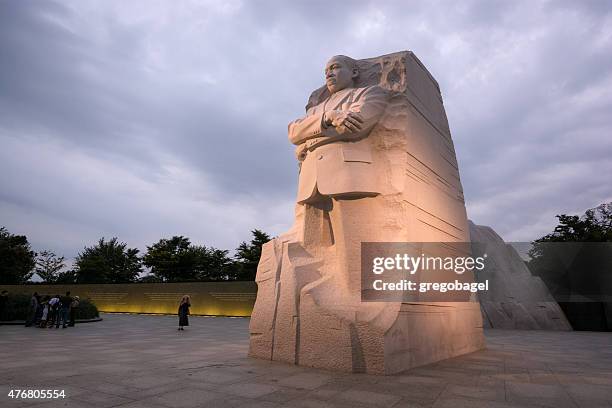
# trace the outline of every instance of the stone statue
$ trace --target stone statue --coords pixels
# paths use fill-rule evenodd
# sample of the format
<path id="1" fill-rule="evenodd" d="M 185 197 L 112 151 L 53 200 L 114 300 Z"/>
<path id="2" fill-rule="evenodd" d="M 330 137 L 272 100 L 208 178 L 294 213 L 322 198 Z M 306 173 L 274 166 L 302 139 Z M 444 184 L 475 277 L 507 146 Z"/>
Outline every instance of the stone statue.
<path id="1" fill-rule="evenodd" d="M 380 183 L 372 163 L 372 148 L 368 139 L 369 133 L 381 117 L 387 105 L 388 93 L 379 86 L 355 87 L 355 79 L 360 74 L 355 60 L 345 56 L 334 56 L 325 67 L 326 85 L 329 95 L 321 102 L 308 108 L 306 116 L 289 124 L 289 140 L 297 146 L 296 154 L 301 163 L 298 188 L 297 203 L 305 207 L 307 223 L 326 224 L 325 236 L 308 234 L 308 228 L 303 229 L 304 235 L 300 238 L 307 246 L 331 243 L 336 247 L 336 261 L 338 268 L 323 283 L 336 293 L 336 299 L 353 305 L 359 302 L 360 292 L 360 262 L 359 255 L 360 243 L 372 237 L 371 232 L 363 228 L 364 224 L 355 221 L 374 209 L 372 201 L 364 198 L 380 195 Z M 379 217 L 371 217 L 376 221 Z"/>
<path id="2" fill-rule="evenodd" d="M 359 88 L 354 87 L 354 79 L 358 74 L 358 69 L 355 61 L 346 56 L 336 56 L 329 61 L 325 70 L 327 87 L 330 96 L 320 103 L 309 108 L 305 117 L 289 124 L 289 140 L 297 146 L 296 152 L 298 159 L 302 162 L 299 181 L 297 202 L 301 204 L 327 202 L 331 199 L 355 198 L 377 195 L 379 186 L 374 173 L 369 169 L 372 159 L 371 147 L 366 139 L 370 132 L 382 115 L 387 105 L 387 93 L 379 85 Z"/>
<path id="3" fill-rule="evenodd" d="M 295 221 L 291 230 L 264 245 L 257 274 L 258 294 L 250 325 L 250 356 L 343 371 L 389 374 L 482 348 L 484 344 L 479 306 L 475 302 L 438 303 L 361 302 L 361 242 L 469 242 L 469 231 L 456 159 L 438 85 L 412 52 L 401 52 L 375 58 L 357 61 L 345 56 L 331 57 L 325 68 L 325 85 L 313 92 L 309 100 L 305 116 L 289 124 L 289 139 L 295 146 L 300 168 Z"/>

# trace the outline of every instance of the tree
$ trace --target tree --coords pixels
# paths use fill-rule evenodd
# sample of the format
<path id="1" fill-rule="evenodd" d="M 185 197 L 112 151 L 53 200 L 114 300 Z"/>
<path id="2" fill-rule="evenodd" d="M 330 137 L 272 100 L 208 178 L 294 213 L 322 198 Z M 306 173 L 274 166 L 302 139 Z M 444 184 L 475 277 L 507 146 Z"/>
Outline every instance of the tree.
<path id="1" fill-rule="evenodd" d="M 233 261 L 228 255 L 229 251 L 217 249 L 213 247 L 208 247 L 202 246 L 197 248 L 199 255 L 198 276 L 200 280 L 210 281 L 211 280 L 228 280 L 233 278 L 232 273 L 235 265 Z"/>
<path id="2" fill-rule="evenodd" d="M 191 244 L 188 238 L 181 236 L 174 236 L 169 239 L 162 239 L 153 245 L 147 248 L 147 252 L 143 257 L 143 261 L 144 265 L 150 268 L 153 275 L 165 282 L 172 282 L 196 280 L 197 273 L 195 269 L 195 257 L 193 252 L 190 248 Z"/>
<path id="3" fill-rule="evenodd" d="M 272 239 L 268 234 L 255 228 L 252 232 L 253 238 L 250 243 L 242 242 L 236 250 L 236 280 L 254 280 L 261 255 L 261 246 Z"/>
<path id="4" fill-rule="evenodd" d="M 558 270 L 565 269 L 557 265 L 552 265 L 551 262 L 559 256 L 553 256 L 552 251 L 560 251 L 562 248 L 569 249 L 569 246 L 562 247 L 550 245 L 550 243 L 571 242 L 612 242 L 612 203 L 604 203 L 595 208 L 587 210 L 583 216 L 562 214 L 557 216 L 559 223 L 552 233 L 546 235 L 532 243 L 532 247 L 529 251 L 530 258 L 529 266 L 542 274 L 546 268 L 550 273 L 550 269 Z M 573 249 L 579 248 L 579 246 L 574 246 Z M 545 268 L 546 263 L 551 264 Z"/>
<path id="5" fill-rule="evenodd" d="M 587 210 L 583 216 L 562 214 L 556 216 L 559 220 L 559 224 L 555 227 L 554 232 L 543 237 L 535 241 L 536 243 L 543 242 L 612 242 L 612 202 L 602 204 L 595 208 Z"/>
<path id="6" fill-rule="evenodd" d="M 606 203 L 585 212 L 583 216 L 562 214 L 557 216 L 559 222 L 552 233 L 548 234 L 532 243 L 528 265 L 533 274 L 541 277 L 554 297 L 560 304 L 575 329 L 601 330 L 612 329 L 612 304 L 606 305 L 605 301 L 610 295 L 612 288 L 612 246 L 608 243 L 612 241 L 612 203 Z"/>
<path id="7" fill-rule="evenodd" d="M 61 271 L 65 266 L 64 257 L 57 257 L 55 253 L 47 250 L 44 250 L 37 255 L 36 260 L 36 266 L 35 271 L 42 280 L 47 283 L 56 283 Z"/>
<path id="8" fill-rule="evenodd" d="M 127 243 L 119 243 L 116 237 L 106 242 L 102 237 L 95 246 L 89 247 L 85 247 L 83 252 L 79 253 L 75 261 L 76 266 L 75 269 L 77 283 L 125 283 L 134 282 L 142 270 L 141 260 L 138 256 L 139 249 L 133 248 L 127 248 Z"/>
<path id="9" fill-rule="evenodd" d="M 60 284 L 72 284 L 77 283 L 77 273 L 73 268 L 72 270 L 64 271 L 59 273 L 56 278 L 55 283 Z"/>
<path id="10" fill-rule="evenodd" d="M 10 233 L 4 227 L 0 227 L 0 284 L 22 284 L 28 281 L 33 274 L 36 253 L 31 249 L 26 236 L 20 235 L 14 235 Z"/>
<path id="11" fill-rule="evenodd" d="M 148 274 L 148 275 L 143 276 L 138 279 L 138 283 L 162 283 L 162 280 L 156 276 L 152 274 Z"/>
<path id="12" fill-rule="evenodd" d="M 153 245 L 147 248 L 147 252 L 143 258 L 144 265 L 151 268 L 151 272 L 159 281 L 168 282 L 211 280 L 219 280 L 228 279 L 230 269 L 232 262 L 228 255 L 228 251 L 209 247 L 192 245 L 187 237 L 175 236 L 169 239 L 162 239 Z"/>

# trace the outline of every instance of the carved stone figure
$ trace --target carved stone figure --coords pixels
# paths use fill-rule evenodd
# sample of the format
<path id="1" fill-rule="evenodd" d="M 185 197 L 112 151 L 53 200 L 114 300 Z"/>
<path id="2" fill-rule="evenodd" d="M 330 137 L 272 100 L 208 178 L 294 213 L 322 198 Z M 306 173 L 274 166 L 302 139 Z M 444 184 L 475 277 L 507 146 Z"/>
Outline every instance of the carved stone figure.
<path id="1" fill-rule="evenodd" d="M 412 52 L 401 52 L 375 58 L 357 61 L 345 56 L 332 57 L 325 67 L 326 84 L 312 93 L 304 117 L 289 123 L 289 139 L 295 146 L 300 169 L 295 222 L 291 230 L 264 245 L 257 274 L 258 294 L 250 325 L 250 356 L 342 371 L 387 374 L 484 348 L 480 310 L 476 302 L 435 303 L 361 302 L 361 242 L 451 242 L 469 242 L 469 231 L 454 149 L 437 83 Z"/>
<path id="2" fill-rule="evenodd" d="M 327 86 L 330 96 L 320 103 L 309 108 L 305 117 L 289 124 L 289 141 L 298 146 L 296 150 L 298 159 L 302 162 L 299 181 L 297 202 L 301 204 L 312 204 L 333 198 L 337 199 L 373 196 L 379 194 L 379 183 L 374 172 L 369 168 L 372 161 L 372 150 L 367 137 L 382 115 L 387 105 L 387 92 L 380 86 L 354 87 L 354 77 L 358 75 L 356 62 L 349 57 L 337 56 L 329 61 L 325 70 Z"/>

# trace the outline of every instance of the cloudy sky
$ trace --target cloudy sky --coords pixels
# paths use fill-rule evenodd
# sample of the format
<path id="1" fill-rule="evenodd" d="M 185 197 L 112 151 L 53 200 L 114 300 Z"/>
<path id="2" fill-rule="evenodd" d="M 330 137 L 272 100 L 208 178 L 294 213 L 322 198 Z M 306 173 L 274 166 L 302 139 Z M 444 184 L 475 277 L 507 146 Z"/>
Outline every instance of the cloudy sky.
<path id="1" fill-rule="evenodd" d="M 531 240 L 551 231 L 558 213 L 578 213 L 612 199 L 612 3 L 605 1 L 496 2 L 274 1 L 44 1 L 2 0 L 0 4 L 0 221 L 11 232 L 27 235 L 35 250 L 50 249 L 69 258 L 101 237 L 116 237 L 142 250 L 160 238 L 183 234 L 197 243 L 233 250 L 255 227 L 277 235 L 291 225 L 298 170 L 286 135 L 287 123 L 301 115 L 309 93 L 323 83 L 323 65 L 334 53 L 366 58 L 403 50 L 413 50 L 440 83 L 457 152 L 470 219 L 495 228 L 506 240 Z"/>

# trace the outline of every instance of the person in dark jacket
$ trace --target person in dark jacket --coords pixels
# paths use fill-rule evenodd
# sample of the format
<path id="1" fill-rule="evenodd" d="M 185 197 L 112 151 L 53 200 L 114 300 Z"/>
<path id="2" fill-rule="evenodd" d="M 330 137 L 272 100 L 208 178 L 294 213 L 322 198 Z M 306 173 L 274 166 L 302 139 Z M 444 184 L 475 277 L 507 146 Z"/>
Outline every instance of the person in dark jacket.
<path id="1" fill-rule="evenodd" d="M 0 294 L 0 321 L 6 320 L 7 311 L 8 297 L 8 292 L 7 290 L 3 290 Z"/>
<path id="2" fill-rule="evenodd" d="M 27 319 L 25 325 L 27 327 L 29 327 L 33 325 L 35 321 L 39 303 L 38 293 L 34 292 L 30 300 L 29 309 Z"/>
<path id="3" fill-rule="evenodd" d="M 34 323 L 33 323 L 35 327 L 38 327 L 40 323 L 43 311 L 42 297 L 41 295 L 37 295 L 37 300 L 38 304 L 37 309 L 35 315 Z"/>
<path id="4" fill-rule="evenodd" d="M 183 326 L 189 326 L 188 316 L 189 314 L 189 309 L 191 305 L 190 302 L 190 298 L 188 295 L 184 295 L 180 303 L 178 310 L 179 322 L 179 326 L 178 330 L 184 330 Z"/>
<path id="5" fill-rule="evenodd" d="M 70 327 L 74 327 L 75 325 L 75 320 L 77 311 L 79 306 L 80 300 L 79 296 L 75 296 L 71 304 L 70 311 L 70 320 L 68 326 Z"/>
<path id="6" fill-rule="evenodd" d="M 70 308 L 73 300 L 70 295 L 71 291 L 67 291 L 65 295 L 60 298 L 61 308 L 57 311 L 59 311 L 59 315 L 56 321 L 56 328 L 59 328 L 60 320 L 63 328 L 66 328 L 68 323 L 69 315 Z"/>

